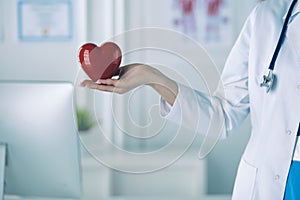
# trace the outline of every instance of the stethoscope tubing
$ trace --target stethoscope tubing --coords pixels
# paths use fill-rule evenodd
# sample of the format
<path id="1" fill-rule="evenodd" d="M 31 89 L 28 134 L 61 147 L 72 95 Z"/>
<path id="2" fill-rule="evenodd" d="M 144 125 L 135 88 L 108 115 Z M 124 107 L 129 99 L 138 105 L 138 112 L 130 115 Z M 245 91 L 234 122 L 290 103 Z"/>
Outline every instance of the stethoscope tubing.
<path id="1" fill-rule="evenodd" d="M 293 0 L 293 1 L 289 9 L 285 20 L 282 29 L 278 42 L 276 46 L 276 48 L 273 55 L 268 69 L 270 70 L 274 70 L 275 64 L 280 50 L 284 42 L 284 41 L 288 26 L 290 17 L 291 17 L 292 12 L 298 0 Z"/>
<path id="2" fill-rule="evenodd" d="M 290 18 L 293 10 L 298 0 L 293 0 L 293 1 L 290 6 L 284 22 L 284 24 L 281 31 L 279 39 L 276 46 L 275 50 L 268 68 L 268 72 L 266 76 L 265 74 L 263 77 L 262 83 L 261 81 L 260 87 L 265 87 L 267 93 L 271 90 L 276 80 L 276 76 L 273 72 L 278 55 L 282 46 L 283 45 L 287 30 Z"/>

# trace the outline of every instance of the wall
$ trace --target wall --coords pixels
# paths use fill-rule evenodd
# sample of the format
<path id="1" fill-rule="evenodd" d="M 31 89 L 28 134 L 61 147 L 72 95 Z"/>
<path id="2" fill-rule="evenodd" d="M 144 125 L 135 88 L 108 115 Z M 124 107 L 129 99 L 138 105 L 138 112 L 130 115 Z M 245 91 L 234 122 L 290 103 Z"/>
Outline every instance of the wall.
<path id="1" fill-rule="evenodd" d="M 125 30 L 129 30 L 134 28 L 148 26 L 155 26 L 156 22 L 160 22 L 160 17 L 156 14 L 158 10 L 151 9 L 146 12 L 143 9 L 145 5 L 151 6 L 152 0 L 126 0 L 126 4 L 121 0 L 74 0 L 75 37 L 72 42 L 48 43 L 29 43 L 27 42 L 21 43 L 16 40 L 16 14 L 15 1 L 7 0 L 0 0 L 0 32 L 2 24 L 3 38 L 0 37 L 0 80 L 16 79 L 19 80 L 65 80 L 76 82 L 75 80 L 79 69 L 77 59 L 77 54 L 78 48 L 82 42 L 91 41 L 98 44 Z M 231 193 L 238 163 L 250 133 L 250 127 L 248 119 L 229 139 L 220 142 L 207 158 L 208 178 L 208 193 L 213 194 Z M 96 104 L 96 109 L 102 113 L 99 117 L 103 124 L 105 129 L 110 133 L 117 132 L 112 122 L 112 117 L 109 113 L 110 95 L 106 93 L 97 93 L 96 101 L 101 102 Z M 253 3 L 249 1 L 232 0 L 234 7 L 234 37 L 236 37 Z M 157 95 L 150 92 L 137 95 L 137 103 L 135 108 L 137 111 L 136 116 L 142 116 L 143 108 L 145 105 L 157 100 Z M 223 49 L 209 49 L 209 52 L 221 70 L 223 68 L 223 64 L 229 52 L 230 47 Z M 79 99 L 82 105 L 89 105 L 93 107 L 92 101 L 94 93 L 82 89 L 78 89 Z M 198 149 L 201 139 L 197 138 L 194 149 Z M 163 3 L 163 1 L 155 0 L 156 4 Z M 85 76 L 80 72 L 80 77 L 82 80 Z M 118 143 L 124 144 L 123 139 Z M 196 159 L 196 154 L 191 155 Z M 148 103 L 145 99 L 151 99 Z M 157 17 L 152 20 L 151 16 Z"/>
<path id="2" fill-rule="evenodd" d="M 3 37 L 0 43 L 0 55 L 1 59 L 0 70 L 1 70 L 0 77 L 1 80 L 7 80 L 11 79 L 16 80 L 61 80 L 74 82 L 79 68 L 77 56 L 78 49 L 80 44 L 85 38 L 85 1 L 81 0 L 73 0 L 74 12 L 73 10 L 74 24 L 74 39 L 69 42 L 20 42 L 17 38 L 17 15 L 16 0 L 2 0 L 0 18 L 3 28 Z"/>

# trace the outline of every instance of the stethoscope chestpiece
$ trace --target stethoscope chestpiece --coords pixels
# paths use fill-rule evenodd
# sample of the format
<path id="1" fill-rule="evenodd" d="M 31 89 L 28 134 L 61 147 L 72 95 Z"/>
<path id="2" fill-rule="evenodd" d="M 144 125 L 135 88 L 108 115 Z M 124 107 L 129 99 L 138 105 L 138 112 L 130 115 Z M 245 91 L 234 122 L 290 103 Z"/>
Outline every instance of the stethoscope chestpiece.
<path id="1" fill-rule="evenodd" d="M 260 83 L 260 87 L 266 87 L 266 93 L 268 93 L 272 88 L 274 84 L 276 77 L 273 73 L 273 72 L 275 65 L 276 60 L 278 56 L 280 50 L 284 41 L 285 36 L 288 26 L 289 23 L 288 23 L 291 16 L 293 10 L 298 0 L 293 0 L 291 4 L 284 22 L 277 45 L 273 55 L 268 70 L 269 68 L 268 74 L 263 76 L 263 80 L 261 84 Z"/>
<path id="2" fill-rule="evenodd" d="M 268 75 L 264 75 L 263 77 L 262 84 L 261 82 L 260 87 L 266 87 L 266 93 L 267 93 L 271 90 L 274 83 L 275 75 L 273 74 L 273 70 L 269 70 L 268 73 Z"/>

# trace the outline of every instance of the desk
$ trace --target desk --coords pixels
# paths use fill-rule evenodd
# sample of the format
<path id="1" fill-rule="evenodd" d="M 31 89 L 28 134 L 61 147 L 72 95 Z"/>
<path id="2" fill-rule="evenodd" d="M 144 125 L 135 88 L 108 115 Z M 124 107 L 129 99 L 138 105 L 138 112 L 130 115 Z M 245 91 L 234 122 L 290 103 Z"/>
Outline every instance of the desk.
<path id="1" fill-rule="evenodd" d="M 108 197 L 151 197 L 155 196 L 162 197 L 166 197 L 170 196 L 175 197 L 186 197 L 186 199 L 197 197 L 205 195 L 207 190 L 206 167 L 206 160 L 199 160 L 192 156 L 183 157 L 179 160 L 168 167 L 152 173 L 140 174 L 138 175 L 119 172 L 108 168 L 102 165 L 95 160 L 84 155 L 82 159 L 83 179 L 83 188 L 85 197 L 91 199 L 98 199 Z M 165 159 L 163 155 L 150 162 L 126 162 L 121 156 L 110 154 L 109 152 L 104 155 L 112 157 L 119 162 L 119 166 L 125 165 L 128 169 L 132 165 L 141 167 L 142 169 L 144 165 L 150 166 L 152 164 L 160 163 L 160 160 Z"/>
<path id="2" fill-rule="evenodd" d="M 142 200 L 140 199 L 145 200 L 231 200 L 231 196 L 225 195 L 206 195 L 196 198 L 187 198 L 181 197 L 183 198 L 179 198 L 169 197 L 171 198 L 165 197 L 120 197 L 110 198 L 92 199 L 80 199 L 83 200 Z M 53 199 L 47 198 L 43 199 L 37 198 L 5 198 L 5 200 L 59 200 L 57 199 Z M 58 199 L 61 200 L 67 200 L 65 199 Z M 69 198 L 68 200 L 70 200 Z"/>
<path id="3" fill-rule="evenodd" d="M 198 183 L 196 182 L 197 189 L 196 191 L 196 187 L 192 187 L 193 183 L 189 180 L 189 190 L 186 190 L 183 194 L 183 191 L 179 191 L 180 193 L 179 197 L 173 197 L 177 195 L 169 197 L 165 194 L 173 194 L 172 192 L 166 193 L 161 195 L 161 196 L 151 192 L 151 190 L 148 191 L 149 194 L 142 195 L 138 193 L 131 188 L 132 192 L 128 189 L 121 190 L 121 194 L 117 194 L 110 188 L 115 186 L 111 176 L 117 172 L 113 172 L 108 168 L 98 163 L 96 160 L 85 154 L 86 155 L 82 155 L 83 183 L 83 187 L 85 194 L 81 200 L 150 200 L 229 200 L 232 198 L 228 195 L 201 195 L 205 192 L 202 186 L 206 180 L 205 176 L 206 172 L 205 160 L 201 161 L 188 158 L 190 157 L 185 158 L 182 162 L 176 162 L 170 167 L 164 170 L 166 171 L 175 172 L 181 171 L 185 173 L 190 173 L 196 181 L 197 180 L 195 177 L 200 177 L 204 178 Z M 4 200 L 71 200 L 69 199 L 38 198 L 26 198 L 8 197 Z M 122 180 L 123 186 L 129 181 L 128 177 L 126 177 L 126 174 L 117 174 L 118 176 L 117 180 Z M 147 188 L 152 187 L 146 184 L 144 186 Z M 188 168 L 188 170 L 182 170 L 182 168 Z M 186 178 L 187 174 L 181 174 Z M 192 179 L 191 177 L 187 177 L 188 179 Z M 122 160 L 120 157 L 120 163 Z M 154 177 L 157 174 L 153 174 Z M 91 181 L 92 178 L 95 181 Z M 164 184 L 162 180 L 161 184 Z"/>

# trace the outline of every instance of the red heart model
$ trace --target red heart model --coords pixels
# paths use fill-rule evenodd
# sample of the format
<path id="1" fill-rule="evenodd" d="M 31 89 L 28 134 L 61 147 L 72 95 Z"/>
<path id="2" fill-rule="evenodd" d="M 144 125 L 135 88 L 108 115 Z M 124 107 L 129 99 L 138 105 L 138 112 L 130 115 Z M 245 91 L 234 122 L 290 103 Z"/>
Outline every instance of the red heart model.
<path id="1" fill-rule="evenodd" d="M 118 45 L 112 42 L 107 42 L 102 44 L 102 45 L 98 47 L 98 46 L 92 43 L 87 43 L 81 46 L 79 50 L 79 55 L 78 55 L 81 66 L 87 75 L 95 82 L 99 79 L 106 79 L 110 78 L 115 74 L 119 67 L 121 63 L 122 55 L 121 50 Z"/>

